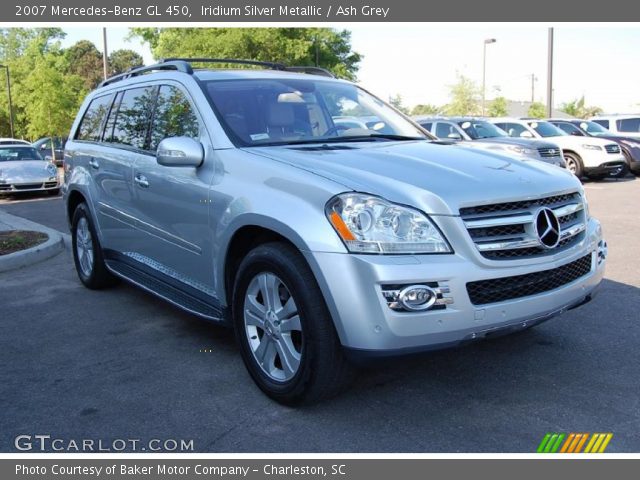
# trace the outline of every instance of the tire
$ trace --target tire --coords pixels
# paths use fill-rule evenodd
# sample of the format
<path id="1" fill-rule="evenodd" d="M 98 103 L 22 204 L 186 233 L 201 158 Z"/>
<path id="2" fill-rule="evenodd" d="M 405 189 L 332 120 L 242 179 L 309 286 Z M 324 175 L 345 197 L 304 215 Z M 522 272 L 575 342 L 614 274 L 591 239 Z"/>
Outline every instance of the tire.
<path id="1" fill-rule="evenodd" d="M 232 312 L 235 331 L 244 363 L 254 381 L 265 394 L 280 403 L 288 405 L 310 404 L 339 393 L 352 379 L 355 369 L 345 358 L 330 315 L 314 276 L 302 255 L 293 247 L 284 243 L 274 242 L 261 245 L 250 251 L 240 264 L 236 277 L 233 290 Z"/>
<path id="2" fill-rule="evenodd" d="M 86 204 L 81 202 L 74 212 L 72 220 L 72 248 L 74 261 L 77 273 L 80 280 L 87 288 L 94 289 L 101 289 L 109 287 L 117 283 L 117 278 L 112 275 L 108 270 L 105 264 L 102 250 L 98 240 L 94 226 Z"/>
<path id="3" fill-rule="evenodd" d="M 576 177 L 580 179 L 584 174 L 584 166 L 582 160 L 579 155 L 572 152 L 565 152 L 564 155 L 567 170 L 571 171 Z"/>
<path id="4" fill-rule="evenodd" d="M 52 196 L 55 196 L 59 195 L 60 191 L 59 187 L 58 189 L 50 190 L 49 189 L 47 193 Z"/>

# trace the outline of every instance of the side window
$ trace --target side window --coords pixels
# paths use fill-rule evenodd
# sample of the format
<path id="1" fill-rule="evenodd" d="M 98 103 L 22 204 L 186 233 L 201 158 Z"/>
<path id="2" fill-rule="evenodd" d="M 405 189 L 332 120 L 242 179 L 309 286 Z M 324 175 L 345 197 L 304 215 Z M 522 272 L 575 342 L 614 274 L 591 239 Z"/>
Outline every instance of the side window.
<path id="1" fill-rule="evenodd" d="M 579 128 L 572 124 L 563 122 L 553 124 L 565 132 L 571 135 L 578 136 L 585 136 Z"/>
<path id="2" fill-rule="evenodd" d="M 170 86 L 162 86 L 159 91 L 151 129 L 150 150 L 155 151 L 159 143 L 165 138 L 183 136 L 194 138 L 200 137 L 200 129 L 197 117 L 184 93 L 176 87 Z"/>
<path id="3" fill-rule="evenodd" d="M 627 119 L 622 119 L 616 121 L 618 131 L 623 132 L 640 132 L 640 118 L 629 118 Z"/>
<path id="4" fill-rule="evenodd" d="M 519 124 L 513 123 L 506 123 L 504 124 L 500 124 L 505 126 L 503 126 L 497 125 L 508 133 L 510 137 L 520 137 L 521 134 L 527 130 L 525 127 Z"/>
<path id="5" fill-rule="evenodd" d="M 436 122 L 436 129 L 435 134 L 438 138 L 445 139 L 449 138 L 448 136 L 453 133 L 457 133 L 451 125 L 447 123 L 442 122 L 438 122 L 437 124 Z"/>
<path id="6" fill-rule="evenodd" d="M 609 129 L 609 121 L 607 120 L 592 120 L 596 123 L 602 126 L 607 129 Z"/>
<path id="7" fill-rule="evenodd" d="M 110 113 L 105 136 L 105 141 L 118 144 L 132 147 L 141 150 L 145 150 L 147 133 L 156 91 L 156 87 L 145 87 L 125 90 L 116 112 L 114 107 Z M 112 132 L 110 132 L 110 124 L 113 120 L 115 113 L 115 121 Z"/>
<path id="8" fill-rule="evenodd" d="M 430 132 L 431 132 L 432 124 L 432 122 L 427 122 L 419 124 L 426 130 Z"/>
<path id="9" fill-rule="evenodd" d="M 75 137 L 77 140 L 86 141 L 99 141 L 101 136 L 101 129 L 103 121 L 109 109 L 113 95 L 105 95 L 92 100 L 81 122 Z"/>

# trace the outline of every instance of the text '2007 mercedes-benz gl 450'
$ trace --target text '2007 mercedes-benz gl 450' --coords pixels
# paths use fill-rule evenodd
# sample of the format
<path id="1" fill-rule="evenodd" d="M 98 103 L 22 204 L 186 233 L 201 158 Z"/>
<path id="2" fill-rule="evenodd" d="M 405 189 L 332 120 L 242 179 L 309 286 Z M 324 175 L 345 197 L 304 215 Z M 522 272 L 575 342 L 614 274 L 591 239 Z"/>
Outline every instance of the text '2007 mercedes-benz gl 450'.
<path id="1" fill-rule="evenodd" d="M 273 399 L 290 404 L 315 401 L 333 394 L 351 378 L 354 365 L 366 358 L 395 356 L 455 345 L 532 326 L 589 300 L 602 279 L 607 251 L 599 222 L 590 216 L 582 186 L 572 174 L 553 165 L 437 141 L 411 120 L 353 83 L 336 79 L 322 69 L 256 62 L 261 69 L 232 69 L 227 59 L 223 69 L 197 69 L 186 59 L 172 59 L 109 79 L 85 99 L 66 144 L 64 192 L 73 241 L 74 260 L 80 280 L 90 289 L 104 288 L 120 277 L 200 317 L 233 325 L 247 370 L 260 388 Z"/>

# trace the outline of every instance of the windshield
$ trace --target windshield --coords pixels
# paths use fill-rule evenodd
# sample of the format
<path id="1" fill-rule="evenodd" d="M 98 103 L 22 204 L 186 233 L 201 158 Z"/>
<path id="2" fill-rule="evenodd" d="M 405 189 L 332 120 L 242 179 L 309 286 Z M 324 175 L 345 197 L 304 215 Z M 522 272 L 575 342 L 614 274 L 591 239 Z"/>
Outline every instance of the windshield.
<path id="1" fill-rule="evenodd" d="M 611 135 L 612 133 L 608 130 L 599 124 L 592 121 L 585 121 L 580 123 L 580 127 L 588 133 L 595 136 L 602 135 Z"/>
<path id="2" fill-rule="evenodd" d="M 354 85 L 333 81 L 310 79 L 283 79 L 222 80 L 205 82 L 205 89 L 225 130 L 235 144 L 239 146 L 253 146 L 310 143 L 329 141 L 361 141 L 419 139 L 430 139 L 424 132 L 385 103 Z M 345 116 L 351 121 L 345 122 Z"/>
<path id="3" fill-rule="evenodd" d="M 44 160 L 43 158 L 35 148 L 29 147 L 17 147 L 13 148 L 9 147 L 2 147 L 0 150 L 0 162 L 5 161 L 37 160 Z"/>
<path id="4" fill-rule="evenodd" d="M 543 121 L 532 121 L 527 124 L 532 128 L 542 137 L 546 137 L 567 136 L 568 134 L 549 122 Z"/>
<path id="5" fill-rule="evenodd" d="M 504 137 L 508 137 L 508 134 L 497 126 L 485 121 L 472 121 L 462 121 L 457 123 L 465 132 L 471 138 L 475 140 L 480 139 Z"/>

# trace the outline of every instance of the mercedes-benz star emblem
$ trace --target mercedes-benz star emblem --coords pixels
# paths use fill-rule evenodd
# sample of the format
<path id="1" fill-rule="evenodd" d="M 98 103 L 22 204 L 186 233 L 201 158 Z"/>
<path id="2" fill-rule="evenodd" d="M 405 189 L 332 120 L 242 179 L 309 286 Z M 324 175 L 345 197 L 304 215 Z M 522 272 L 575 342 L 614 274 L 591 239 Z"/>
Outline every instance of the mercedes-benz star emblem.
<path id="1" fill-rule="evenodd" d="M 549 249 L 556 247 L 560 240 L 560 224 L 558 219 L 552 210 L 548 208 L 541 208 L 536 214 L 534 223 L 536 232 L 541 244 L 545 247 Z"/>

